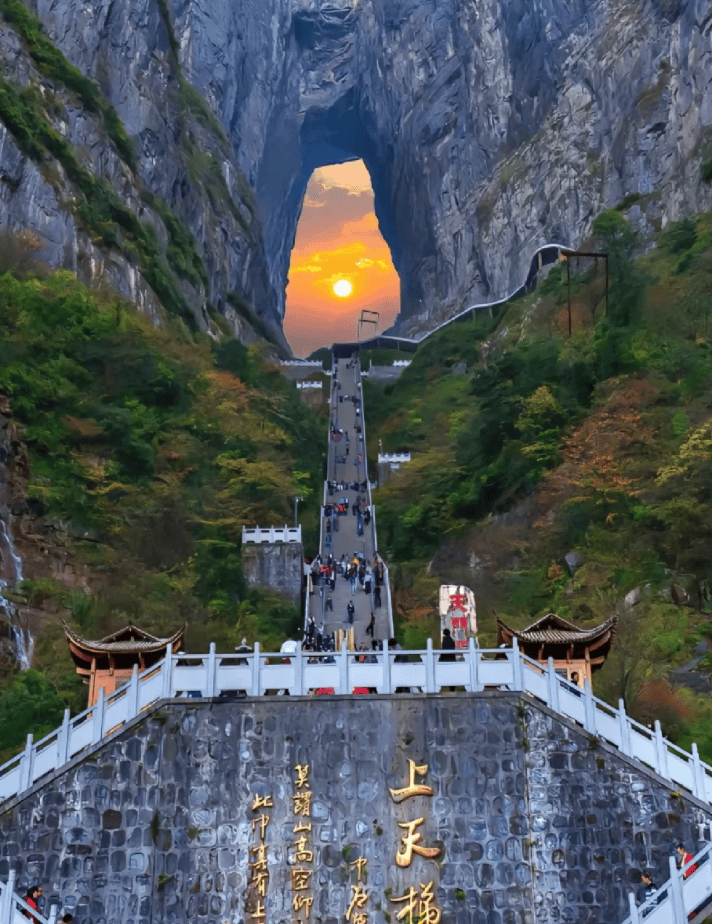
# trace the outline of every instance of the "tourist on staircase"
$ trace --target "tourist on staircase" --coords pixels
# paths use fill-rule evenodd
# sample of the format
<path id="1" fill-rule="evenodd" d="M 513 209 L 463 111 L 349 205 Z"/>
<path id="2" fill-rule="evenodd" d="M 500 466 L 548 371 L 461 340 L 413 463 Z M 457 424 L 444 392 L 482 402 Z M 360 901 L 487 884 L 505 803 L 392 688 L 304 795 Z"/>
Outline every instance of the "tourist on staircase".
<path id="1" fill-rule="evenodd" d="M 29 907 L 39 911 L 39 898 L 42 894 L 43 890 L 39 885 L 33 885 L 27 891 L 24 900 Z M 23 916 L 38 924 L 39 924 L 39 918 L 31 914 L 30 912 L 23 910 L 22 912 Z"/>

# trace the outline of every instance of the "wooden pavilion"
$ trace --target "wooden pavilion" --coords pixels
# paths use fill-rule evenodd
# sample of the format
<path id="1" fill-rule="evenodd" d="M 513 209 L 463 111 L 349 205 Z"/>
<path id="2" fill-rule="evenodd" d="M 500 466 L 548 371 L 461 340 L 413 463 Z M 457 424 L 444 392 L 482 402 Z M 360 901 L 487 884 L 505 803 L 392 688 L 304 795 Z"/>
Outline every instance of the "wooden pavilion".
<path id="1" fill-rule="evenodd" d="M 617 628 L 617 617 L 613 616 L 598 626 L 588 629 L 581 628 L 553 613 L 549 613 L 521 631 L 513 629 L 497 618 L 497 647 L 511 647 L 512 641 L 516 637 L 521 652 L 533 660 L 546 664 L 551 656 L 557 672 L 576 682 L 573 674 L 578 674 L 578 685 L 583 687 L 586 677 L 591 683 L 593 671 L 600 669 L 609 653 Z"/>
<path id="2" fill-rule="evenodd" d="M 178 629 L 172 636 L 165 638 L 157 637 L 131 624 L 98 641 L 84 639 L 64 623 L 64 627 L 71 654 L 76 666 L 77 672 L 89 686 L 88 708 L 98 700 L 100 688 L 107 696 L 128 681 L 132 674 L 134 665 L 138 665 L 140 671 L 152 666 L 164 657 L 167 648 L 170 644 L 174 653 L 182 648 L 186 625 Z"/>

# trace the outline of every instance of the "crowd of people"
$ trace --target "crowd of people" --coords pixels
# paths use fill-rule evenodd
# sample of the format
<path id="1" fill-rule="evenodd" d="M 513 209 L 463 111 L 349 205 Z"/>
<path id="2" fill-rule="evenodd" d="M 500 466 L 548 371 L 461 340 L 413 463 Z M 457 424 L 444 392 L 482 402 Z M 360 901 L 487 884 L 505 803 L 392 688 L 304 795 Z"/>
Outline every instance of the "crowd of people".
<path id="1" fill-rule="evenodd" d="M 367 562 L 363 554 L 355 550 L 350 560 L 344 552 L 338 562 L 330 552 L 325 558 L 318 554 L 313 560 L 305 559 L 303 569 L 305 591 L 312 596 L 321 585 L 329 591 L 324 601 L 324 612 L 333 611 L 333 601 L 331 595 L 335 590 L 338 575 L 350 584 L 351 595 L 355 596 L 360 588 L 371 600 L 372 622 L 375 621 L 374 611 L 382 607 L 382 589 L 385 578 L 385 569 L 383 561 L 376 551 L 371 562 Z M 353 624 L 353 613 L 349 613 L 348 621 Z M 369 626 L 373 635 L 373 627 Z"/>

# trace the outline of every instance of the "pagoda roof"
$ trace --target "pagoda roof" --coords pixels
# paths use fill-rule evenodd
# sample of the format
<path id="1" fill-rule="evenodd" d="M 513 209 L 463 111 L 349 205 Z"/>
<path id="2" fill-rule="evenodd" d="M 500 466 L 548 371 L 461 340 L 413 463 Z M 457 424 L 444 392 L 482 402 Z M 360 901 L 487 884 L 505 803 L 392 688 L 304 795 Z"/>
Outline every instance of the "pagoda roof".
<path id="1" fill-rule="evenodd" d="M 524 644 L 583 644 L 590 647 L 601 641 L 612 639 L 617 629 L 617 616 L 613 616 L 600 625 L 588 629 L 584 629 L 573 624 L 553 613 L 549 613 L 524 629 L 518 630 L 512 629 L 497 617 L 498 644 L 510 645 L 513 638 Z"/>
<path id="2" fill-rule="evenodd" d="M 81 636 L 64 623 L 64 629 L 73 656 L 90 662 L 98 656 L 107 656 L 136 653 L 147 654 L 163 652 L 169 644 L 176 650 L 182 647 L 186 625 L 181 626 L 171 636 L 163 638 L 155 636 L 131 624 L 99 640 L 90 640 Z"/>

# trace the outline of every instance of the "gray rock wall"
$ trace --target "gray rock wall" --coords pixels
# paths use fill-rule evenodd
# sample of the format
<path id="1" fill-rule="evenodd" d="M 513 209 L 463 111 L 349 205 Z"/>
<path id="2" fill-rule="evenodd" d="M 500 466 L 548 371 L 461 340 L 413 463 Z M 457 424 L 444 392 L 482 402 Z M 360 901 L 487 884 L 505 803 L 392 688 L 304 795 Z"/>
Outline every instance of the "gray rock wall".
<path id="1" fill-rule="evenodd" d="M 166 705 L 4 812 L 1 818 L 0 879 L 14 866 L 21 886 L 40 880 L 47 900 L 58 896 L 80 924 L 217 924 L 253 920 L 259 898 L 249 870 L 260 841 L 259 816 L 270 816 L 263 833 L 269 874 L 264 905 L 268 922 L 292 922 L 292 870 L 308 869 L 309 888 L 301 893 L 314 899 L 311 921 L 342 922 L 359 881 L 353 863 L 362 856 L 368 863 L 361 885 L 369 894 L 363 911 L 374 924 L 390 921 L 406 906 L 393 900 L 415 887 L 421 899 L 429 882 L 444 922 L 495 924 L 574 921 L 584 924 L 615 924 L 627 915 L 627 891 L 645 866 L 664 882 L 668 857 L 677 839 L 694 851 L 702 834 L 709 835 L 710 812 L 689 799 L 671 799 L 667 786 L 603 748 L 592 749 L 587 736 L 529 702 L 524 708 L 512 694 L 487 693 L 479 695 L 284 698 Z M 409 823 L 421 818 L 416 845 L 440 850 L 435 859 L 413 854 L 409 867 L 396 864 Z M 433 789 L 395 802 L 389 790 L 408 786 L 410 759 L 428 772 L 414 772 L 414 782 Z M 295 824 L 309 824 L 301 860 L 295 856 Z M 294 795 L 310 791 L 309 815 L 299 816 Z M 296 764 L 309 766 L 307 783 L 298 787 Z M 255 797 L 269 797 L 270 807 L 252 810 Z"/>
<path id="2" fill-rule="evenodd" d="M 248 585 L 274 590 L 299 606 L 301 601 L 303 548 L 302 543 L 288 543 L 262 544 L 248 543 L 242 546 L 243 572 Z"/>
<path id="3" fill-rule="evenodd" d="M 76 0 L 38 0 L 37 11 L 49 35 L 72 63 L 96 80 L 118 111 L 137 149 L 137 178 L 177 210 L 195 237 L 209 273 L 208 296 L 243 336 L 244 320 L 226 303 L 226 292 L 237 289 L 272 326 L 281 324 L 289 262 L 306 185 L 315 166 L 361 156 L 372 174 L 378 220 L 401 278 L 401 332 L 423 331 L 472 303 L 502 297 L 523 283 L 534 249 L 549 241 L 575 246 L 586 235 L 596 214 L 631 195 L 639 197 L 630 214 L 645 233 L 712 204 L 712 187 L 700 181 L 700 165 L 712 142 L 712 56 L 709 5 L 701 0 L 646 0 L 633 4 L 617 0 L 486 0 L 466 4 L 453 0 L 193 0 L 169 0 L 176 59 L 158 0 L 102 0 L 89 11 Z M 104 276 L 137 299 L 149 314 L 156 304 L 131 262 L 103 251 L 78 231 L 67 201 L 67 183 L 35 168 L 0 131 L 0 173 L 10 181 L 0 186 L 0 221 L 40 231 L 50 263 L 75 267 L 86 277 Z M 128 201 L 139 202 L 139 189 L 91 118 L 61 93 L 66 110 L 54 123 Z M 22 84 L 38 81 L 12 30 L 2 29 L 0 47 L 10 78 Z M 213 112 L 202 110 L 186 92 L 180 73 L 204 94 Z M 254 215 L 249 215 L 252 193 L 258 198 Z M 249 226 L 240 228 L 236 209 Z"/>

